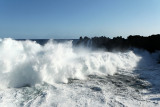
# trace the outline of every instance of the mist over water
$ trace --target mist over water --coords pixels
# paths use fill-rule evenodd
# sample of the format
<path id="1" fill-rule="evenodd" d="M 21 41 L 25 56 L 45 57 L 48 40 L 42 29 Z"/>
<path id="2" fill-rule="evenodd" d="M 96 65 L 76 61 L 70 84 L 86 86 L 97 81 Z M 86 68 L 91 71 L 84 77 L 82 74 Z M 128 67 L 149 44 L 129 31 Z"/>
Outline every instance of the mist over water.
<path id="1" fill-rule="evenodd" d="M 132 51 L 124 52 L 125 53 L 118 52 L 110 53 L 112 52 L 96 51 L 90 51 L 84 48 L 74 49 L 72 45 L 72 41 L 68 41 L 63 43 L 57 43 L 53 40 L 51 40 L 43 46 L 42 46 L 34 41 L 28 41 L 30 40 L 22 41 L 17 41 L 10 38 L 0 39 L 0 64 L 1 68 L 0 73 L 0 85 L 4 87 L 21 87 L 27 85 L 31 86 L 45 82 L 50 83 L 48 84 L 67 83 L 69 78 L 76 79 L 87 79 L 87 75 L 111 75 L 115 74 L 119 70 L 133 70 L 137 65 L 137 64 L 141 58 L 133 53 Z"/>

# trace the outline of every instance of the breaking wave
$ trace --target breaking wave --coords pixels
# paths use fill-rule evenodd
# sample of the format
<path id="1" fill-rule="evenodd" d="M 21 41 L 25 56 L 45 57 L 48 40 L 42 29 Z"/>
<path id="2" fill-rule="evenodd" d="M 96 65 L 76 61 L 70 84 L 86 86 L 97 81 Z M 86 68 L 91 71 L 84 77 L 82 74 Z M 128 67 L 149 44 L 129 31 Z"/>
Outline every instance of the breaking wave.
<path id="1" fill-rule="evenodd" d="M 10 38 L 0 39 L 0 68 L 1 66 L 0 73 L 0 87 L 21 87 L 27 85 L 32 86 L 45 82 L 51 84 L 64 83 L 68 83 L 68 78 L 77 79 L 87 79 L 87 75 L 112 75 L 116 73 L 120 70 L 134 70 L 141 58 L 141 57 L 136 55 L 133 51 L 123 52 L 114 52 L 94 51 L 90 51 L 84 48 L 73 48 L 72 41 L 68 41 L 63 43 L 57 43 L 53 40 L 51 40 L 43 46 L 33 41 L 25 40 L 27 41 L 17 41 Z"/>

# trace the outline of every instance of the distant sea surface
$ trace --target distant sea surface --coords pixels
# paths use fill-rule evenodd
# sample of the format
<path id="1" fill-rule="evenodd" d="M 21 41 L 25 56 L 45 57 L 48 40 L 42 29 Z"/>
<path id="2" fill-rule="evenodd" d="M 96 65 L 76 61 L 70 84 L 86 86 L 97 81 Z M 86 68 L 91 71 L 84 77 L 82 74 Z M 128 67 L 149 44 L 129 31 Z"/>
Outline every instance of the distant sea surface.
<path id="1" fill-rule="evenodd" d="M 46 43 L 50 40 L 52 40 L 50 39 L 14 39 L 18 41 L 23 41 L 28 40 L 35 41 L 41 45 L 47 44 Z M 62 42 L 68 41 L 72 41 L 73 44 L 77 42 L 78 40 L 79 39 L 51 39 L 53 40 L 59 43 Z"/>

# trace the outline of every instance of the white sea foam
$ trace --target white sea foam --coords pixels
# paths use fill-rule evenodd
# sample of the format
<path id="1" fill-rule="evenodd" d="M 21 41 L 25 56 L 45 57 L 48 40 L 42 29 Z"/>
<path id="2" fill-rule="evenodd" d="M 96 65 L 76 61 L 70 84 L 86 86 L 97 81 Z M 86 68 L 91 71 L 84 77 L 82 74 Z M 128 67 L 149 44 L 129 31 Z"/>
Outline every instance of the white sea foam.
<path id="1" fill-rule="evenodd" d="M 68 82 L 68 78 L 79 79 L 87 79 L 87 75 L 111 75 L 115 74 L 119 70 L 133 70 L 137 65 L 141 58 L 135 54 L 131 51 L 125 52 L 113 52 L 115 53 L 99 51 L 98 52 L 92 51 L 86 51 L 86 49 L 80 48 L 75 50 L 72 46 L 72 41 L 70 41 L 62 43 L 57 43 L 52 40 L 50 40 L 46 45 L 42 46 L 35 42 L 27 40 L 28 41 L 17 41 L 10 38 L 6 38 L 8 39 L 1 39 L 0 42 L 0 83 L 1 87 L 19 87 L 27 85 L 31 85 L 32 86 L 36 84 L 39 84 L 43 82 L 46 82 L 50 84 L 61 83 L 66 83 Z"/>
<path id="2" fill-rule="evenodd" d="M 0 106 L 5 107 L 36 107 L 34 106 L 43 107 L 48 107 L 63 106 L 67 107 L 72 106 L 85 106 L 92 107 L 103 106 L 107 107 L 114 106 L 122 106 L 137 107 L 141 106 L 150 107 L 159 107 L 160 103 L 159 99 L 160 95 L 159 91 L 160 83 L 159 85 L 160 77 L 159 73 L 160 65 L 156 61 L 159 56 L 159 52 L 151 54 L 146 51 L 138 50 L 136 49 L 132 51 L 124 52 L 114 52 L 94 51 L 90 51 L 87 47 L 87 49 L 78 47 L 72 48 L 72 42 L 70 41 L 63 43 L 57 43 L 51 40 L 46 44 L 42 46 L 32 41 L 16 41 L 9 38 L 7 39 L 0 39 L 0 102 Z M 76 78 L 82 80 L 74 80 L 68 84 L 60 84 L 63 83 L 67 83 L 69 78 Z M 152 88 L 147 91 L 144 86 L 148 86 L 152 85 Z M 142 84 L 137 84 L 140 79 L 137 75 L 145 79 L 141 80 Z M 111 76 L 100 76 L 103 75 L 114 75 L 115 73 L 119 73 L 119 75 Z M 26 85 L 30 85 L 33 87 L 22 87 Z M 99 75 L 97 76 L 86 76 L 88 75 Z M 88 78 L 90 79 L 83 81 L 83 79 L 87 79 Z M 13 88 L 14 87 L 20 87 L 22 88 Z M 11 88 L 5 88 L 10 86 Z"/>

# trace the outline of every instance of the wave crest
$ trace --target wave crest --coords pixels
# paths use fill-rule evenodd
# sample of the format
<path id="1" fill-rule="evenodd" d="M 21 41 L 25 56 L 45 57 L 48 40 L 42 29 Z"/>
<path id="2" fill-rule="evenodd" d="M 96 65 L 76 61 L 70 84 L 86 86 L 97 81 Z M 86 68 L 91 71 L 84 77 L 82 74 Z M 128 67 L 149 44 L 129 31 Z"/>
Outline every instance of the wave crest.
<path id="1" fill-rule="evenodd" d="M 0 75 L 0 85 L 4 87 L 21 87 L 27 85 L 34 86 L 32 85 L 38 84 L 44 82 L 46 82 L 50 84 L 61 83 L 66 83 L 68 82 L 68 78 L 79 79 L 86 79 L 87 75 L 112 75 L 120 70 L 133 70 L 137 65 L 137 64 L 141 58 L 133 53 L 132 51 L 124 52 L 118 52 L 116 53 L 100 51 L 90 51 L 82 48 L 74 49 L 72 46 L 72 41 L 70 41 L 62 43 L 57 43 L 53 41 L 55 40 L 51 40 L 43 46 L 42 46 L 37 43 L 33 41 L 25 40 L 27 41 L 18 41 L 9 38 L 0 40 L 0 68 L 1 66 Z"/>

